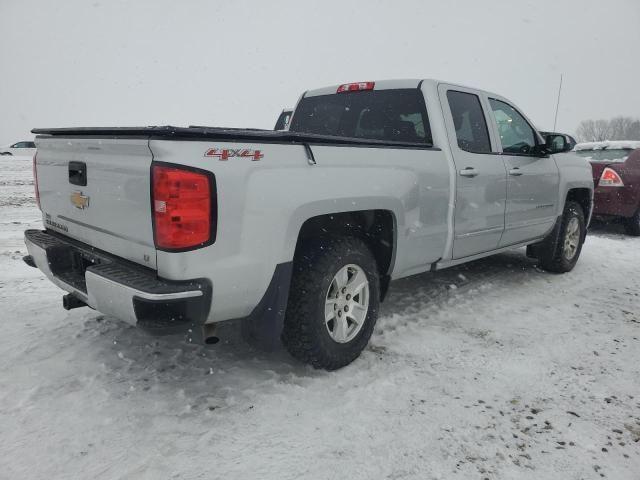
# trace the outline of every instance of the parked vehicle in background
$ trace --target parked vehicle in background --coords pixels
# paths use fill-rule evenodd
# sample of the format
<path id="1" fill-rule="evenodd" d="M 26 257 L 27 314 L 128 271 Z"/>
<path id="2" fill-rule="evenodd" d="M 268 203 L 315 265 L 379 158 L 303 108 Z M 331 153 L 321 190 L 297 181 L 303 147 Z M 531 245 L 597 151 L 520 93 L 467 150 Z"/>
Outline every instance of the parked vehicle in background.
<path id="1" fill-rule="evenodd" d="M 36 148 L 35 142 L 31 141 L 23 141 L 1 147 L 0 148 L 0 155 L 13 155 L 20 156 L 31 157 L 35 154 Z"/>
<path id="2" fill-rule="evenodd" d="M 275 125 L 274 130 L 278 131 L 279 130 L 287 130 L 293 113 L 293 109 L 284 109 L 279 116 Z"/>
<path id="3" fill-rule="evenodd" d="M 351 363 L 367 345 L 391 280 L 454 266 L 525 245 L 543 269 L 558 273 L 572 271 L 580 255 L 592 209 L 593 183 L 589 164 L 574 154 L 563 154 L 563 162 L 556 162 L 554 145 L 568 146 L 551 136 L 545 143 L 529 120 L 510 101 L 492 93 L 437 81 L 410 79 L 343 84 L 306 92 L 298 102 L 288 131 L 164 127 L 37 129 L 36 187 L 46 231 L 26 230 L 27 263 L 37 267 L 67 293 L 64 308 L 87 306 L 157 333 L 186 332 L 191 341 L 215 341 L 214 325 L 222 320 L 242 319 L 244 335 L 250 342 L 274 347 L 282 341 L 292 356 L 317 368 L 336 369 Z"/>
<path id="4" fill-rule="evenodd" d="M 595 187 L 594 202 L 594 215 L 610 218 L 622 218 L 625 226 L 626 231 L 629 235 L 640 236 L 640 141 L 603 141 L 577 144 L 575 151 L 578 155 L 589 160 L 592 168 Z"/>
<path id="5" fill-rule="evenodd" d="M 550 136 L 554 136 L 556 139 L 556 143 L 558 140 L 558 136 L 563 136 L 568 149 L 570 150 L 574 149 L 577 143 L 574 137 L 565 133 L 541 131 L 540 133 L 545 140 Z"/>

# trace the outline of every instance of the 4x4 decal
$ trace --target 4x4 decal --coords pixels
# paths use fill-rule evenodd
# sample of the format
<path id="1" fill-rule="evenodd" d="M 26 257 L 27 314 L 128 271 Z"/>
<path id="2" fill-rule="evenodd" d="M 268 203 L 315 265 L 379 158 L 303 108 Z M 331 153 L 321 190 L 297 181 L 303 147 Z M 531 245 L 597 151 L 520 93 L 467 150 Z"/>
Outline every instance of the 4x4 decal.
<path id="1" fill-rule="evenodd" d="M 258 161 L 264 157 L 260 150 L 242 149 L 228 149 L 210 148 L 205 152 L 204 157 L 219 157 L 219 160 L 225 161 L 233 157 L 239 157 L 250 158 L 254 161 Z"/>

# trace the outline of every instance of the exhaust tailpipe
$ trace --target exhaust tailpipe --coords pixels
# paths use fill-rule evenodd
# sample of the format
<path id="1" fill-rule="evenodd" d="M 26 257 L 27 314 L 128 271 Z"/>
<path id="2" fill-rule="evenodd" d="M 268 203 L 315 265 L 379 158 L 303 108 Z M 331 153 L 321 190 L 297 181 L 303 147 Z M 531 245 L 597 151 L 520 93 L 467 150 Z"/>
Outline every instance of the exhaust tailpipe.
<path id="1" fill-rule="evenodd" d="M 69 293 L 62 297 L 63 303 L 63 307 L 65 310 L 69 310 L 88 306 L 86 303 L 73 294 Z"/>
<path id="2" fill-rule="evenodd" d="M 23 257 L 23 261 L 29 266 L 35 268 L 37 268 L 37 266 L 32 256 L 30 255 L 28 255 Z"/>
<path id="3" fill-rule="evenodd" d="M 210 323 L 212 324 L 207 324 L 203 325 L 204 340 L 205 344 L 209 345 L 213 345 L 219 342 L 219 338 L 215 334 L 216 327 L 214 323 Z"/>

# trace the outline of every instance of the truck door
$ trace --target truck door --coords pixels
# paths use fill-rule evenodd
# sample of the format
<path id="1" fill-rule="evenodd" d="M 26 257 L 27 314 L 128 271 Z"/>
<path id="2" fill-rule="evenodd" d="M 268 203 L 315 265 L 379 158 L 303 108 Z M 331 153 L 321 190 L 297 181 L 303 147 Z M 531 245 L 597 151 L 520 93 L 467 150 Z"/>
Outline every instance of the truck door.
<path id="1" fill-rule="evenodd" d="M 506 199 L 506 169 L 502 157 L 496 153 L 496 145 L 493 145 L 488 126 L 490 120 L 486 100 L 479 92 L 456 86 L 439 85 L 439 94 L 456 171 L 456 192 L 454 225 L 453 258 L 456 259 L 496 249 L 504 230 L 504 218 Z"/>
<path id="2" fill-rule="evenodd" d="M 507 246 L 542 237 L 552 228 L 556 220 L 558 212 L 559 171 L 554 159 L 550 155 L 541 153 L 539 148 L 542 140 L 537 132 L 522 114 L 504 99 L 488 98 L 492 113 L 492 125 L 496 132 L 500 142 L 499 146 L 507 169 L 507 202 L 505 216 L 505 231 L 499 246 Z"/>

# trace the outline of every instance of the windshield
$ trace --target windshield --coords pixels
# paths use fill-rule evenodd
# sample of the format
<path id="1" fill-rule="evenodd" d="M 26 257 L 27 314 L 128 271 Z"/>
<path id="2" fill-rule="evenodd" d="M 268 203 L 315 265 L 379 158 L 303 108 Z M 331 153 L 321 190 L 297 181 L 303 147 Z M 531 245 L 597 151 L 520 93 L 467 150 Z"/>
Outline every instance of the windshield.
<path id="1" fill-rule="evenodd" d="M 289 130 L 305 133 L 413 143 L 431 143 L 431 135 L 424 101 L 421 91 L 417 89 L 394 89 L 390 90 L 349 92 L 303 98 L 298 105 Z"/>
<path id="2" fill-rule="evenodd" d="M 631 149 L 589 149 L 585 150 L 577 150 L 576 153 L 581 156 L 590 160 L 597 161 L 601 161 L 624 162 L 632 151 Z"/>

